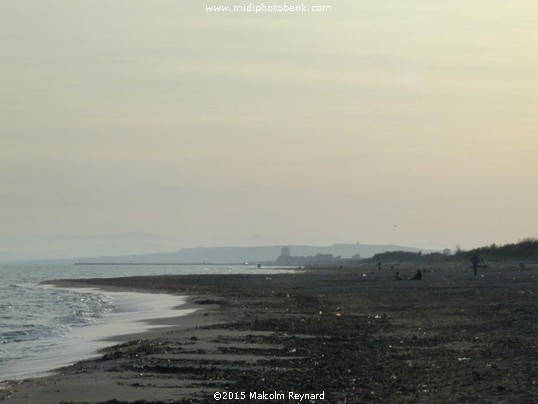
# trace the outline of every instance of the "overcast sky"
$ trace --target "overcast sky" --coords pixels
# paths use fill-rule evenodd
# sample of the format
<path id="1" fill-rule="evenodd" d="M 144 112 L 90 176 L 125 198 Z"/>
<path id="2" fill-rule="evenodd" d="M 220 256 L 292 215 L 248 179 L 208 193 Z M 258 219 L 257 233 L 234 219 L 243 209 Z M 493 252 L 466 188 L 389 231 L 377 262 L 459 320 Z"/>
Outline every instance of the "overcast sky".
<path id="1" fill-rule="evenodd" d="M 472 247 L 538 236 L 538 3 L 534 0 L 413 0 L 321 0 L 305 4 L 332 5 L 332 12 L 293 14 L 214 14 L 204 11 L 207 4 L 245 4 L 229 0 L 83 0 L 1 0 L 0 9 L 0 236 L 88 235 L 139 232 L 167 235 L 183 240 L 184 246 L 238 243 L 256 234 L 275 241 L 393 243 L 430 248 Z"/>

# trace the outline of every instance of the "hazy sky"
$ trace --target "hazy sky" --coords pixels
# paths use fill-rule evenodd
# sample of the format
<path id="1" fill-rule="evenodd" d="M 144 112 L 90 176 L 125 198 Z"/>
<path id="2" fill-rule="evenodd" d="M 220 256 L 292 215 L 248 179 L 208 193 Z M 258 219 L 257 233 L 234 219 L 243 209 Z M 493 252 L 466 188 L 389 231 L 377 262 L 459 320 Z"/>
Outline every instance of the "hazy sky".
<path id="1" fill-rule="evenodd" d="M 16 237 L 144 232 L 175 236 L 187 245 L 238 243 L 255 234 L 286 241 L 392 243 L 438 248 L 512 242 L 538 234 L 538 3 L 534 0 L 414 0 L 321 0 L 307 4 L 332 5 L 331 13 L 275 14 L 212 14 L 205 11 L 206 4 L 244 5 L 244 1 L 218 0 L 1 0 L 0 9 L 0 236 Z"/>

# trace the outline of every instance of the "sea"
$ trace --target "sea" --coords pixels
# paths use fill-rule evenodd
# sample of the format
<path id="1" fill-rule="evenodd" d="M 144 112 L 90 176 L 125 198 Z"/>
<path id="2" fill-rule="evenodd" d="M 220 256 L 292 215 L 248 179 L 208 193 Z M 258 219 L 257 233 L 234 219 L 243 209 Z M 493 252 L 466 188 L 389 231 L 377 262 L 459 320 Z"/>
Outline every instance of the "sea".
<path id="1" fill-rule="evenodd" d="M 0 382 L 46 375 L 54 369 L 96 356 L 99 349 L 116 344 L 111 337 L 140 332 L 159 326 L 146 320 L 185 315 L 192 311 L 180 308 L 186 301 L 186 297 L 166 294 L 154 294 L 130 292 L 110 292 L 91 288 L 79 289 L 62 288 L 41 284 L 42 281 L 60 279 L 103 278 L 129 276 L 178 274 L 206 274 L 281 273 L 283 269 L 245 265 L 108 265 L 34 264 L 7 263 L 0 266 Z"/>

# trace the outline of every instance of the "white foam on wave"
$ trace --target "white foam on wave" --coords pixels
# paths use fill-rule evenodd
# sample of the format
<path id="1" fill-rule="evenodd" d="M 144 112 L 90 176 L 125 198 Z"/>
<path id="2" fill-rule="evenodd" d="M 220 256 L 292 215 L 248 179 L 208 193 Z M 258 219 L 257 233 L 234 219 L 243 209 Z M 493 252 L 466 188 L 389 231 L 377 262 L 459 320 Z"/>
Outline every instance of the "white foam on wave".
<path id="1" fill-rule="evenodd" d="M 112 292 L 88 288 L 74 288 L 69 290 L 80 293 L 98 293 L 106 296 L 111 302 L 112 311 L 104 314 L 89 325 L 71 328 L 63 337 L 46 338 L 33 342 L 40 345 L 40 354 L 11 365 L 9 370 L 0 368 L 0 381 L 20 379 L 45 375 L 60 367 L 69 365 L 81 360 L 99 356 L 98 350 L 118 343 L 111 340 L 112 337 L 125 336 L 128 341 L 128 335 L 142 332 L 159 327 L 165 327 L 170 325 L 157 323 L 159 319 L 163 319 L 187 315 L 197 310 L 179 308 L 186 303 L 186 297 L 166 294 L 161 294 L 130 292 Z"/>
<path id="2" fill-rule="evenodd" d="M 98 290 L 92 290 L 96 292 L 103 293 L 111 299 L 114 311 L 105 315 L 91 326 L 72 329 L 66 336 L 71 339 L 96 341 L 110 345 L 106 340 L 112 337 L 137 333 L 155 328 L 168 326 L 165 324 L 159 324 L 154 320 L 183 316 L 192 313 L 197 309 L 183 309 L 177 308 L 186 304 L 186 297 L 166 294 L 161 294 L 130 292 L 102 292 Z M 82 289 L 86 291 L 92 291 L 91 289 Z"/>

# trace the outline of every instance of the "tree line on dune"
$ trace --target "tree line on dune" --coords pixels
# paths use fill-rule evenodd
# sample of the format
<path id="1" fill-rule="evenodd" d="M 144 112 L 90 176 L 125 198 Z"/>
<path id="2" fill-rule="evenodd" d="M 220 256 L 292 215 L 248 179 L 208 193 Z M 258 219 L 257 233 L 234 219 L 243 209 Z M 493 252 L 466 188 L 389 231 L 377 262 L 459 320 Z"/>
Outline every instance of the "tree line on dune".
<path id="1" fill-rule="evenodd" d="M 443 262 L 466 261 L 475 254 L 485 261 L 491 262 L 492 261 L 521 261 L 538 260 L 538 239 L 527 238 L 516 243 L 507 244 L 499 246 L 493 244 L 469 250 L 463 250 L 459 248 L 454 254 L 437 252 L 423 254 L 422 252 L 392 251 L 375 254 L 370 260 L 374 262 Z"/>

